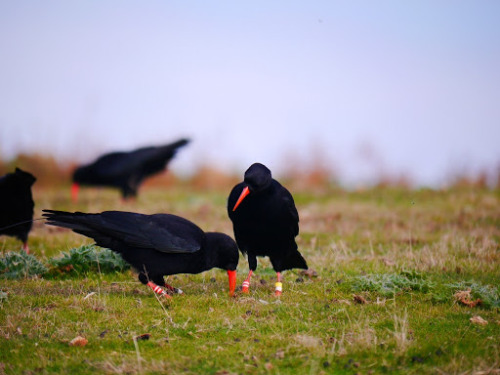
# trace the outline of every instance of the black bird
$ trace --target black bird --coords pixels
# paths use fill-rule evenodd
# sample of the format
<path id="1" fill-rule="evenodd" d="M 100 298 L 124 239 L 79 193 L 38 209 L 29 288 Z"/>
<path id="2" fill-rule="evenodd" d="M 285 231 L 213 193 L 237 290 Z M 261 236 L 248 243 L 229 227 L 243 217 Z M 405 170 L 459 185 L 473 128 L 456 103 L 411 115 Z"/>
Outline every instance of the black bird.
<path id="1" fill-rule="evenodd" d="M 32 185 L 35 183 L 36 179 L 33 175 L 18 168 L 16 168 L 14 173 L 9 173 L 0 178 L 0 234 L 14 236 L 23 242 L 23 249 L 29 254 L 28 235 L 32 227 L 32 223 L 34 208 L 34 203 L 31 190 Z"/>
<path id="2" fill-rule="evenodd" d="M 275 294 L 279 296 L 282 290 L 281 277 L 282 271 L 294 268 L 308 268 L 305 260 L 299 252 L 295 239 L 299 232 L 299 216 L 292 196 L 288 190 L 272 177 L 271 172 L 267 167 L 259 163 L 255 163 L 249 167 L 244 176 L 244 181 L 236 185 L 229 195 L 227 208 L 229 217 L 233 223 L 235 239 L 241 251 L 247 254 L 249 265 L 249 273 L 247 278 L 243 283 L 243 292 L 248 292 L 252 273 L 257 269 L 257 256 L 269 256 L 272 265 L 277 274 L 276 290 Z"/>
<path id="3" fill-rule="evenodd" d="M 171 292 L 179 291 L 164 282 L 163 276 L 182 273 L 196 274 L 216 267 L 227 271 L 229 282 L 229 293 L 233 296 L 236 280 L 236 270 L 239 256 L 237 246 L 233 239 L 223 233 L 211 232 L 205 232 L 193 223 L 181 217 L 169 214 L 161 214 L 147 215 L 129 212 L 115 211 L 107 211 L 95 214 L 76 212 L 69 212 L 50 210 L 43 210 L 43 217 L 47 219 L 46 224 L 71 229 L 75 232 L 94 239 L 97 245 L 117 252 L 139 273 L 138 277 L 141 283 L 148 285 L 159 295 L 169 296 L 160 286 L 166 286 Z"/>
<path id="4" fill-rule="evenodd" d="M 167 145 L 156 147 L 147 147 L 128 152 L 115 152 L 106 154 L 100 157 L 91 164 L 78 167 L 73 173 L 72 198 L 76 202 L 80 185 L 103 186 L 114 187 L 120 189 L 123 199 L 136 196 L 140 184 L 147 178 L 162 171 L 174 156 L 179 148 L 189 143 L 189 139 L 182 139 Z"/>

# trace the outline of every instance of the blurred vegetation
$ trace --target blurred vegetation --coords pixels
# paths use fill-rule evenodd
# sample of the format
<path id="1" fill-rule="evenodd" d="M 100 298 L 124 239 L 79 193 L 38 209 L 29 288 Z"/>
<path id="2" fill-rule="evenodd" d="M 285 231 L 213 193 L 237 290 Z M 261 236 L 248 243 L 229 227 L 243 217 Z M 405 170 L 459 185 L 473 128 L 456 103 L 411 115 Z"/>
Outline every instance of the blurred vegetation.
<path id="1" fill-rule="evenodd" d="M 10 160 L 0 160 L 0 176 L 13 171 L 17 166 L 37 176 L 37 187 L 48 187 L 70 185 L 72 173 L 78 164 L 73 161 L 58 162 L 53 157 L 39 154 L 21 154 Z M 142 186 L 160 186 L 185 185 L 195 189 L 204 190 L 221 190 L 233 185 L 242 180 L 243 171 L 233 174 L 222 171 L 213 166 L 202 165 L 191 176 L 182 178 L 170 172 L 161 173 L 146 180 Z M 337 177 L 334 169 L 328 167 L 324 160 L 317 160 L 312 166 L 300 168 L 295 164 L 291 163 L 283 175 L 277 178 L 296 192 L 307 191 L 318 193 L 330 191 L 334 188 L 342 190 L 342 184 Z M 443 188 L 449 189 L 460 188 L 485 188 L 496 189 L 500 188 L 500 163 L 495 173 L 483 170 L 473 174 L 463 171 L 457 171 L 449 176 L 448 180 Z M 402 175 L 396 176 L 382 175 L 369 186 L 361 186 L 357 188 L 385 188 L 394 187 L 407 190 L 416 188 L 410 176 Z"/>
<path id="2" fill-rule="evenodd" d="M 33 174 L 37 179 L 36 185 L 41 187 L 70 184 L 71 182 L 71 173 L 75 166 L 76 165 L 70 163 L 62 164 L 57 162 L 53 157 L 37 154 L 30 155 L 26 154 L 21 154 L 13 159 L 6 161 L 0 159 L 0 175 L 12 172 L 18 167 Z"/>

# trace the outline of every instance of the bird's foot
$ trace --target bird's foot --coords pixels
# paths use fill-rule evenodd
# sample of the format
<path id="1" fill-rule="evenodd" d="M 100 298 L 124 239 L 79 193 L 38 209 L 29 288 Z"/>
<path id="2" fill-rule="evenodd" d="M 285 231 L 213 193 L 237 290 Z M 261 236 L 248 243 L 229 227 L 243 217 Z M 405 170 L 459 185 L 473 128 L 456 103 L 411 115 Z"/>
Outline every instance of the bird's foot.
<path id="1" fill-rule="evenodd" d="M 248 280 L 245 280 L 242 285 L 242 293 L 246 293 L 247 294 L 249 293 L 249 289 L 250 283 Z"/>
<path id="2" fill-rule="evenodd" d="M 184 294 L 184 293 L 181 289 L 177 288 L 174 287 L 166 283 L 164 285 L 167 289 L 169 294 L 171 295 L 176 294 Z"/>
<path id="3" fill-rule="evenodd" d="M 275 285 L 275 296 L 277 297 L 281 296 L 282 292 L 282 283 L 280 282 L 276 282 Z"/>

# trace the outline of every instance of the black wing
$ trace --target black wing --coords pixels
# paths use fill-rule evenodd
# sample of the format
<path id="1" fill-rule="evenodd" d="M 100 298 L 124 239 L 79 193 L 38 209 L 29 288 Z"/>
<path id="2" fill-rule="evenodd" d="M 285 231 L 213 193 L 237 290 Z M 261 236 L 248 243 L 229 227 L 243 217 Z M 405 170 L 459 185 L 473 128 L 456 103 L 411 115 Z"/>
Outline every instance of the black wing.
<path id="1" fill-rule="evenodd" d="M 107 154 L 106 154 L 98 158 L 96 161 L 89 165 L 81 167 L 86 169 L 90 172 L 97 177 L 102 178 L 115 178 L 120 177 L 129 173 L 134 167 L 134 160 L 129 153 L 121 152 L 116 152 Z"/>
<path id="2" fill-rule="evenodd" d="M 296 237 L 299 233 L 299 215 L 296 207 L 294 201 L 293 197 L 289 191 L 285 188 L 283 186 L 280 192 L 281 198 L 283 201 L 287 209 L 288 214 L 290 215 L 293 228 L 293 233 Z"/>
<path id="3" fill-rule="evenodd" d="M 131 154 L 136 161 L 138 170 L 140 168 L 140 173 L 146 176 L 154 174 L 165 169 L 170 160 L 175 156 L 177 149 L 187 144 L 190 140 L 184 139 L 164 146 L 156 147 L 149 147 L 137 150 Z"/>
<path id="4" fill-rule="evenodd" d="M 178 148 L 187 144 L 190 140 L 182 139 L 178 141 L 164 146 L 154 147 L 146 147 L 128 152 L 114 152 L 102 155 L 91 164 L 80 167 L 87 174 L 91 173 L 94 178 L 109 180 L 123 177 L 135 173 L 142 175 L 150 175 L 159 172 L 164 169 L 169 161 L 175 154 Z"/>
<path id="5" fill-rule="evenodd" d="M 146 215 L 128 212 L 114 211 L 108 211 L 98 214 L 89 214 L 78 212 L 73 213 L 61 211 L 43 210 L 48 225 L 64 227 L 94 239 L 99 244 L 104 244 L 111 241 L 116 241 L 131 247 L 148 248 L 167 253 L 192 253 L 200 250 L 205 234 L 200 228 L 190 221 L 174 215 L 164 214 Z"/>

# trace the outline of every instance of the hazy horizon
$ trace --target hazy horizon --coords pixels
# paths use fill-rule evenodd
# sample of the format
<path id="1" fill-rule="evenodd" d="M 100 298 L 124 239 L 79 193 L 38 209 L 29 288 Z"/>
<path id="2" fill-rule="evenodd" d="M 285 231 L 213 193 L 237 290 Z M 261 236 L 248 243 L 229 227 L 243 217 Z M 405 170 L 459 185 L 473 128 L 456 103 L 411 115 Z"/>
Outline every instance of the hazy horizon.
<path id="1" fill-rule="evenodd" d="M 167 143 L 185 136 L 194 141 L 180 151 L 171 168 L 178 173 L 188 173 L 201 165 L 215 163 L 219 169 L 243 172 L 253 161 L 260 161 L 278 173 L 291 165 L 306 168 L 320 161 L 333 170 L 344 183 L 362 183 L 384 175 L 405 175 L 420 185 L 439 185 L 449 174 L 485 170 L 496 172 L 500 164 L 500 22 L 500 1 L 421 1 L 413 3 L 392 1 L 351 3 L 324 0 L 308 2 L 203 3 L 114 1 L 98 2 L 5 2 L 0 5 L 0 157 L 10 158 L 19 153 L 47 152 L 60 160 L 92 161 L 101 153 Z"/>

